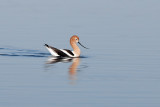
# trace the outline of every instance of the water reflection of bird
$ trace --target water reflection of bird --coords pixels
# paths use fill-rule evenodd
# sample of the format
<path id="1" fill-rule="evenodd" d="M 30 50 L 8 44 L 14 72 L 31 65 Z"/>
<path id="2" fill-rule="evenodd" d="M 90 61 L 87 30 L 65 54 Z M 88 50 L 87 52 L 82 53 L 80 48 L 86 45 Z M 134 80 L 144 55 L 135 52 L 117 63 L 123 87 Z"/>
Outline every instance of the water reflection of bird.
<path id="1" fill-rule="evenodd" d="M 54 64 L 60 62 L 70 62 L 74 59 L 73 58 L 67 57 L 50 57 L 46 63 L 47 64 Z"/>
<path id="2" fill-rule="evenodd" d="M 73 50 L 73 51 L 66 49 L 58 49 L 54 47 L 47 45 L 46 43 L 45 46 L 48 50 L 53 56 L 62 57 L 79 57 L 80 55 L 80 50 L 76 43 L 78 43 L 83 47 L 87 49 L 89 48 L 84 47 L 79 41 L 79 37 L 77 35 L 73 35 L 70 39 L 70 45 L 72 46 Z"/>
<path id="3" fill-rule="evenodd" d="M 71 57 L 66 58 L 52 57 L 50 57 L 47 62 L 46 64 L 54 64 L 60 62 L 72 62 L 72 63 L 68 69 L 69 69 L 69 79 L 71 80 L 71 84 L 74 84 L 76 79 L 77 79 L 76 74 L 77 74 L 77 70 L 80 63 L 80 58 L 69 58 Z"/>
<path id="4" fill-rule="evenodd" d="M 70 75 L 70 80 L 76 80 L 77 78 L 76 77 L 77 69 L 80 63 L 80 59 L 78 58 L 74 58 L 73 61 L 72 65 L 69 67 L 69 75 L 70 73 L 69 77 Z M 73 84 L 73 81 L 72 82 Z"/>

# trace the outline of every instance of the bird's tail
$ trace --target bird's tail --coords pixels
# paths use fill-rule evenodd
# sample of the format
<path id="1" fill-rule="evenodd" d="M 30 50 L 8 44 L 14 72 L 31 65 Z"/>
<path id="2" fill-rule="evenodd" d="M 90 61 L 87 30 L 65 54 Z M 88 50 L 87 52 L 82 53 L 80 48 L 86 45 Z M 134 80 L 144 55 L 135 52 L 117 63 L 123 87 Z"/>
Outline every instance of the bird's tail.
<path id="1" fill-rule="evenodd" d="M 49 45 L 47 44 L 43 45 L 49 48 Z"/>

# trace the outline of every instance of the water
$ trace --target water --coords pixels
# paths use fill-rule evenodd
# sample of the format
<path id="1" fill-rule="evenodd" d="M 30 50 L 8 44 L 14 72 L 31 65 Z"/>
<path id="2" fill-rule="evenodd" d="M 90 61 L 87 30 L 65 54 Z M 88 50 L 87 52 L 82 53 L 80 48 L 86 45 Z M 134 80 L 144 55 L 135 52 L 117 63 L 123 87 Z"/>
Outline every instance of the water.
<path id="1" fill-rule="evenodd" d="M 0 106 L 5 107 L 77 107 L 147 107 L 160 107 L 160 84 L 159 86 L 160 78 L 160 48 L 160 35 L 160 15 L 159 13 L 160 9 L 159 5 L 160 1 L 156 0 L 147 0 L 143 1 L 136 0 L 132 1 L 128 0 L 107 0 L 93 1 L 89 0 L 85 1 L 76 1 L 72 0 L 68 1 L 50 0 L 16 0 L 12 1 L 8 0 L 0 0 L 0 24 L 1 22 L 0 31 L 0 87 Z M 71 49 L 69 42 L 69 38 L 74 34 L 79 35 L 81 44 L 91 49 L 87 50 L 81 47 L 82 54 L 80 58 L 56 60 L 51 60 L 52 58 L 43 45 L 46 43 L 58 48 Z"/>

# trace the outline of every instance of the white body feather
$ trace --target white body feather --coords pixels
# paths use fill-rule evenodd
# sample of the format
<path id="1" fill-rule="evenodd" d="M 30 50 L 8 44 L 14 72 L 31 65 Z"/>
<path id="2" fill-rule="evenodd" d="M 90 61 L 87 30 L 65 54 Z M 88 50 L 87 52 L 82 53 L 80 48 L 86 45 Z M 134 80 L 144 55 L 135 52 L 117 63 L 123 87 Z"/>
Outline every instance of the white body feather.
<path id="1" fill-rule="evenodd" d="M 58 49 L 60 50 L 66 54 L 70 57 L 78 57 L 78 55 L 76 55 L 74 51 L 71 52 L 75 55 L 74 56 L 69 53 L 65 50 L 63 49 Z M 59 56 L 53 49 L 46 47 L 50 53 L 54 56 Z"/>

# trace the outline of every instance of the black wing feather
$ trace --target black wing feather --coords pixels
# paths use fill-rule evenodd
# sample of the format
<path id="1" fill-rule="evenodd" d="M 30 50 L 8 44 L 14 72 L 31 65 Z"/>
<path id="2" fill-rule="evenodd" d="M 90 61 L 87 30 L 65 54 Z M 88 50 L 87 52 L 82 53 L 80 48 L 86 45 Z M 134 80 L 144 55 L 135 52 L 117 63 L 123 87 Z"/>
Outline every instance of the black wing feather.
<path id="1" fill-rule="evenodd" d="M 66 51 L 73 56 L 74 56 L 73 52 L 72 51 L 67 49 L 62 49 Z"/>
<path id="2" fill-rule="evenodd" d="M 45 46 L 55 51 L 59 56 L 64 57 L 70 57 L 62 51 L 58 49 L 53 47 L 46 44 L 45 45 Z"/>

